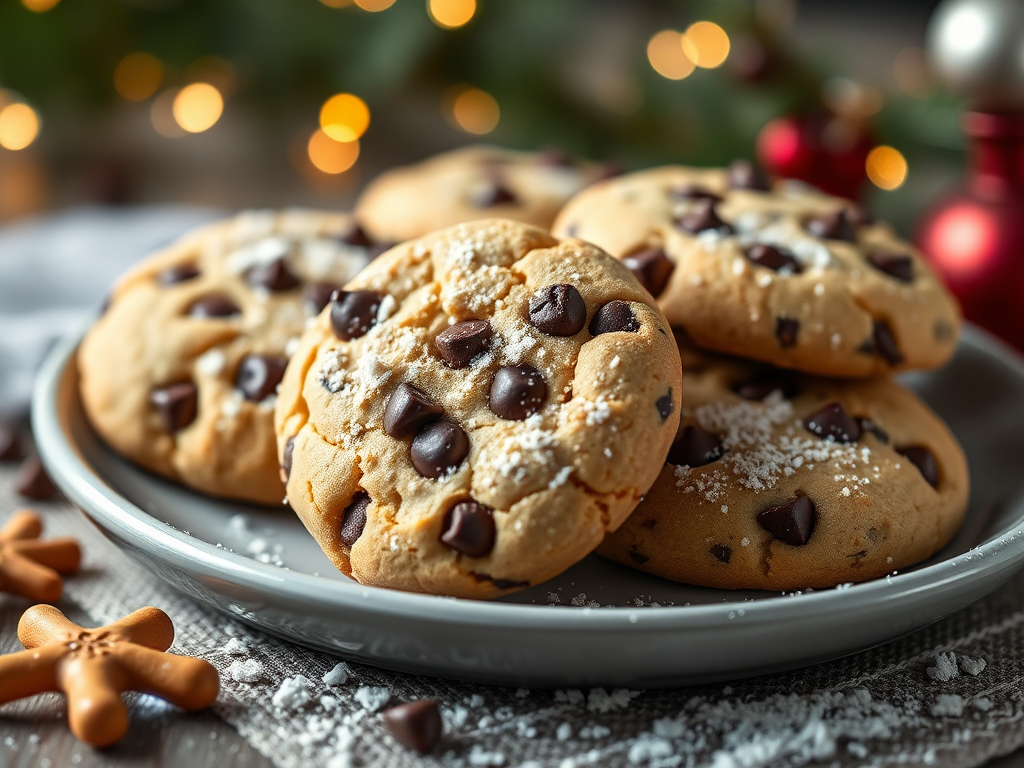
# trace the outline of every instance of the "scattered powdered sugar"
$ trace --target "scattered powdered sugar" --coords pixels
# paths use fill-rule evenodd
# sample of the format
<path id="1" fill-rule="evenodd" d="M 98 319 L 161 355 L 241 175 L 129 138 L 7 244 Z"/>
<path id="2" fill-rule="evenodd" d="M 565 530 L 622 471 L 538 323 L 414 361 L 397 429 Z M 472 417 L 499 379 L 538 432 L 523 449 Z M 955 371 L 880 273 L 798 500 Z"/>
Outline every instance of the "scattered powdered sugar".
<path id="1" fill-rule="evenodd" d="M 608 402 L 603 396 L 599 396 L 596 400 L 592 401 L 588 400 L 583 402 L 583 409 L 586 414 L 586 424 L 590 426 L 604 424 L 611 415 L 611 409 Z"/>
<path id="2" fill-rule="evenodd" d="M 926 672 L 929 677 L 940 682 L 947 682 L 959 675 L 956 658 L 953 653 L 940 653 L 935 660 L 935 666 L 927 668 Z"/>
<path id="3" fill-rule="evenodd" d="M 288 238 L 281 236 L 271 236 L 250 243 L 229 254 L 225 263 L 226 270 L 231 274 L 240 275 L 254 267 L 264 265 L 285 258 L 292 249 L 293 242 Z"/>
<path id="4" fill-rule="evenodd" d="M 548 483 L 548 488 L 553 490 L 562 486 L 567 482 L 573 467 L 567 466 L 561 468 L 556 474 L 554 478 Z"/>
<path id="5" fill-rule="evenodd" d="M 323 675 L 322 679 L 325 685 L 332 687 L 344 685 L 348 680 L 351 674 L 351 668 L 344 662 L 338 662 L 333 668 Z"/>
<path id="6" fill-rule="evenodd" d="M 233 681 L 244 683 L 252 683 L 256 682 L 262 678 L 264 673 L 263 665 L 257 660 L 253 659 L 247 659 L 233 661 L 228 668 L 228 675 Z"/>
<path id="7" fill-rule="evenodd" d="M 218 349 L 210 349 L 199 357 L 196 361 L 196 369 L 202 375 L 210 377 L 214 377 L 222 372 L 226 364 L 226 358 L 224 352 Z"/>
<path id="8" fill-rule="evenodd" d="M 354 699 L 365 709 L 372 711 L 377 711 L 387 703 L 391 697 L 390 689 L 386 687 L 366 686 L 360 686 L 354 695 Z"/>
<path id="9" fill-rule="evenodd" d="M 984 671 L 987 665 L 986 661 L 982 658 L 973 658 L 963 655 L 959 655 L 959 666 L 965 673 L 971 676 L 976 676 L 980 674 Z"/>
<path id="10" fill-rule="evenodd" d="M 333 394 L 346 394 L 356 406 L 361 406 L 373 398 L 392 375 L 393 371 L 382 363 L 378 357 L 367 353 L 359 357 L 356 367 L 349 372 L 345 368 L 348 362 L 348 355 L 338 348 L 323 353 L 318 368 L 317 381 Z"/>
<path id="11" fill-rule="evenodd" d="M 302 675 L 295 675 L 284 679 L 272 698 L 272 704 L 276 707 L 288 711 L 294 711 L 306 705 L 311 699 L 307 686 L 312 682 Z"/>
<path id="12" fill-rule="evenodd" d="M 930 709 L 930 713 L 934 716 L 953 717 L 959 717 L 964 713 L 965 703 L 962 697 L 956 694 L 939 694 Z"/>
<path id="13" fill-rule="evenodd" d="M 221 649 L 223 653 L 233 656 L 246 656 L 249 652 L 249 646 L 240 638 L 236 637 L 232 637 Z"/>
<path id="14" fill-rule="evenodd" d="M 550 431 L 543 428 L 543 416 L 538 413 L 529 417 L 514 427 L 516 431 L 496 441 L 489 452 L 494 456 L 493 468 L 503 477 L 519 483 L 526 479 L 529 474 L 529 463 L 536 463 L 546 467 L 552 466 L 554 461 L 553 448 L 558 447 L 558 441 Z M 492 487 L 497 485 L 493 479 L 489 481 Z M 566 468 L 559 468 L 559 472 Z"/>
<path id="15" fill-rule="evenodd" d="M 392 316 L 397 307 L 396 301 L 392 295 L 389 294 L 384 296 L 379 305 L 376 318 L 377 323 L 382 323 Z"/>
<path id="16" fill-rule="evenodd" d="M 587 709 L 593 712 L 606 713 L 628 707 L 631 700 L 640 694 L 640 691 L 632 691 L 625 689 L 615 689 L 609 693 L 604 688 L 595 688 L 590 691 L 587 700 Z"/>

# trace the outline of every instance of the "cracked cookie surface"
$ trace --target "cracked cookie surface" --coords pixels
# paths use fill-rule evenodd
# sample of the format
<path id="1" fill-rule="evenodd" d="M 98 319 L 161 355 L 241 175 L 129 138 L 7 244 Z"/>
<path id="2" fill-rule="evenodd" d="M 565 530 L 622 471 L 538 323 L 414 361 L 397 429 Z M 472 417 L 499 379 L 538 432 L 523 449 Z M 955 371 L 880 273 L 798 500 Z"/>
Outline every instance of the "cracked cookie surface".
<path id="1" fill-rule="evenodd" d="M 393 248 L 360 274 L 306 332 L 285 376 L 277 403 L 276 425 L 290 504 L 338 569 L 364 584 L 481 599 L 542 582 L 581 559 L 627 517 L 661 469 L 651 456 L 664 456 L 676 432 L 681 378 L 678 351 L 662 314 L 624 266 L 595 247 L 575 240 L 559 241 L 536 228 L 502 219 L 460 225 Z"/>
<path id="2" fill-rule="evenodd" d="M 592 186 L 569 201 L 552 227 L 554 235 L 578 237 L 594 243 L 626 262 L 653 295 L 674 327 L 682 328 L 699 347 L 759 360 L 818 375 L 856 378 L 908 369 L 940 367 L 953 354 L 960 326 L 959 308 L 914 247 L 898 238 L 885 223 L 872 222 L 860 207 L 796 182 L 777 182 L 770 191 L 747 166 L 736 164 L 729 170 L 664 167 L 629 174 Z"/>
<path id="3" fill-rule="evenodd" d="M 631 517 L 602 543 L 597 552 L 618 562 L 677 581 L 718 588 L 788 590 L 825 587 L 875 578 L 923 561 L 947 544 L 962 522 L 968 502 L 969 482 L 965 455 L 948 428 L 915 394 L 891 380 L 847 381 L 826 380 L 744 361 L 698 353 L 682 344 L 684 392 L 679 433 L 656 482 Z"/>
<path id="4" fill-rule="evenodd" d="M 298 210 L 247 212 L 186 234 L 179 241 L 150 257 L 116 284 L 106 310 L 83 340 L 78 356 L 81 394 L 90 422 L 111 447 L 142 466 L 209 494 L 280 506 L 283 497 L 273 425 L 275 391 L 289 356 L 310 319 L 326 304 L 332 291 L 342 286 L 371 260 L 370 244 L 348 214 Z"/>

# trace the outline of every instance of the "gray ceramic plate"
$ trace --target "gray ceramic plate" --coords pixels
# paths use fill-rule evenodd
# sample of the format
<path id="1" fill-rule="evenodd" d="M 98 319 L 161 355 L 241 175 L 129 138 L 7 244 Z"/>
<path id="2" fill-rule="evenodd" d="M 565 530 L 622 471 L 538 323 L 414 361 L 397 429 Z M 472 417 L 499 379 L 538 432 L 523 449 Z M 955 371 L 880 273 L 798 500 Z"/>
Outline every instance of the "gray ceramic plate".
<path id="1" fill-rule="evenodd" d="M 54 350 L 39 377 L 32 415 L 40 453 L 59 488 L 116 542 L 174 586 L 201 601 L 275 635 L 361 661 L 404 671 L 511 685 L 661 687 L 748 676 L 812 664 L 880 644 L 947 616 L 996 588 L 1024 566 L 1024 474 L 1024 366 L 1013 353 L 976 329 L 968 329 L 955 360 L 943 371 L 907 379 L 950 424 L 968 451 L 974 487 L 967 523 L 953 543 L 931 561 L 908 572 L 852 587 L 793 595 L 762 592 L 731 592 L 676 585 L 591 556 L 552 581 L 500 601 L 485 603 L 366 588 L 338 574 L 295 518 L 283 509 L 272 510 L 208 499 L 142 471 L 111 453 L 86 425 L 78 396 L 73 342 Z"/>

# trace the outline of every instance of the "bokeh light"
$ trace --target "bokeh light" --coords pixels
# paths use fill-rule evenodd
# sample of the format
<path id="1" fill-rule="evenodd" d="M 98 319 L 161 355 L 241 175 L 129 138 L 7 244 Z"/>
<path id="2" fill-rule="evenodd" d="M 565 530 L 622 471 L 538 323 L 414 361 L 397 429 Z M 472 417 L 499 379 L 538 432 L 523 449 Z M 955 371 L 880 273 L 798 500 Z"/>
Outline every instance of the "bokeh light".
<path id="1" fill-rule="evenodd" d="M 220 57 L 212 55 L 204 55 L 191 62 L 186 68 L 183 74 L 186 81 L 212 84 L 220 93 L 223 98 L 227 98 L 235 90 L 237 77 L 235 67 L 228 61 Z"/>
<path id="2" fill-rule="evenodd" d="M 220 93 L 213 85 L 206 83 L 193 83 L 181 89 L 174 98 L 173 107 L 173 116 L 178 125 L 186 131 L 192 133 L 199 133 L 207 130 L 217 123 L 223 111 L 223 99 Z"/>
<path id="3" fill-rule="evenodd" d="M 438 26 L 449 29 L 461 27 L 470 21 L 476 12 L 476 0 L 428 0 L 428 11 L 431 18 Z"/>
<path id="4" fill-rule="evenodd" d="M 370 123 L 370 112 L 364 101 L 357 96 L 347 93 L 341 93 L 333 96 L 325 102 L 320 112 L 320 125 L 323 131 L 331 138 L 339 142 L 352 142 L 358 139 L 364 134 Z"/>
<path id="5" fill-rule="evenodd" d="M 391 7 L 394 4 L 395 0 L 354 0 L 356 5 L 363 10 L 371 12 L 379 12 Z"/>
<path id="6" fill-rule="evenodd" d="M 494 130 L 500 119 L 500 109 L 496 100 L 489 94 L 477 88 L 466 86 L 456 86 L 447 93 L 445 99 L 446 115 L 455 126 L 471 134 L 484 135 Z"/>
<path id="7" fill-rule="evenodd" d="M 873 148 L 868 155 L 866 162 L 866 171 L 869 178 L 875 185 L 884 190 L 894 190 L 901 186 L 906 179 L 908 171 L 908 164 L 902 153 L 892 147 L 883 145 Z"/>
<path id="8" fill-rule="evenodd" d="M 164 75 L 164 68 L 161 62 L 154 56 L 145 52 L 135 52 L 127 55 L 115 67 L 113 79 L 116 91 L 123 97 L 132 101 L 141 101 L 147 99 L 155 93 L 162 82 Z"/>
<path id="9" fill-rule="evenodd" d="M 679 80 L 686 78 L 694 71 L 694 65 L 683 49 L 681 33 L 675 30 L 662 30 L 654 35 L 648 43 L 647 50 L 648 59 L 653 69 L 659 74 L 668 79 Z"/>
<path id="10" fill-rule="evenodd" d="M 310 138 L 307 145 L 307 152 L 310 160 L 317 169 L 327 174 L 336 175 L 349 170 L 356 162 L 359 156 L 360 146 L 359 141 L 339 142 L 333 139 L 320 128 Z"/>
<path id="11" fill-rule="evenodd" d="M 23 6 L 29 10 L 38 13 L 42 13 L 48 11 L 57 5 L 60 0 L 22 0 Z"/>
<path id="12" fill-rule="evenodd" d="M 341 8 L 349 6 L 353 4 L 353 0 L 318 0 L 324 5 L 333 8 Z"/>
<path id="13" fill-rule="evenodd" d="M 0 112 L 0 147 L 10 150 L 21 150 L 33 143 L 39 132 L 40 124 L 38 116 L 34 110 L 26 104 L 19 102 L 7 104 Z"/>
<path id="14" fill-rule="evenodd" d="M 984 274 L 990 267 L 990 262 L 997 249 L 999 234 L 996 224 L 985 211 L 970 204 L 966 204 L 948 208 L 935 222 L 928 233 L 923 246 L 935 264 L 946 273 L 962 279 L 977 274 Z"/>
<path id="15" fill-rule="evenodd" d="M 699 21 L 688 27 L 681 40 L 683 50 L 689 60 L 698 67 L 705 68 L 715 68 L 721 66 L 727 59 L 730 49 L 730 40 L 724 29 L 717 24 L 707 21 Z"/>

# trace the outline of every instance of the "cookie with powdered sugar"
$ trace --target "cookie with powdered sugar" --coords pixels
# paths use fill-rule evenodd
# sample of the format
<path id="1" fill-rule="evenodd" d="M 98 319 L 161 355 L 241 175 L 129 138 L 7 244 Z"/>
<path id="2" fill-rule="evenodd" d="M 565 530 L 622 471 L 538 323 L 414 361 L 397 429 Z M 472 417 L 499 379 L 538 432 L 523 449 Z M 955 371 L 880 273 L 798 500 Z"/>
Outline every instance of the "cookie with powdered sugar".
<path id="1" fill-rule="evenodd" d="M 654 480 L 677 430 L 681 375 L 679 355 L 663 314 L 624 266 L 594 246 L 573 240 L 559 241 L 537 228 L 503 219 L 463 224 L 391 249 L 351 282 L 306 332 L 284 378 L 277 404 L 276 425 L 290 504 L 338 569 L 364 584 L 481 599 L 542 582 L 583 558 L 626 518 Z"/>
<path id="2" fill-rule="evenodd" d="M 925 560 L 948 543 L 965 517 L 970 482 L 964 453 L 944 423 L 914 393 L 887 378 L 864 381 L 826 380 L 738 360 L 699 354 L 683 345 L 684 392 L 679 432 L 656 482 L 628 521 L 606 539 L 597 551 L 610 559 L 670 579 L 709 587 L 784 590 L 826 587 L 878 577 Z"/>
<path id="3" fill-rule="evenodd" d="M 914 247 L 897 237 L 888 225 L 871 220 L 860 207 L 797 182 L 782 181 L 769 188 L 748 163 L 736 163 L 728 169 L 701 169 L 673 166 L 645 170 L 594 185 L 571 200 L 555 220 L 552 233 L 591 241 L 625 262 L 650 291 L 674 327 L 684 329 L 698 346 L 823 376 L 863 377 L 908 369 L 933 369 L 947 361 L 955 349 L 960 323 L 959 307 Z"/>
<path id="4" fill-rule="evenodd" d="M 247 212 L 193 231 L 148 259 L 116 284 L 106 310 L 82 342 L 78 357 L 81 396 L 90 422 L 105 441 L 121 454 L 155 472 L 212 495 L 280 505 L 284 496 L 273 429 L 273 402 L 289 356 L 310 319 L 327 303 L 332 293 L 357 274 L 373 256 L 373 245 L 348 214 L 299 210 Z"/>

